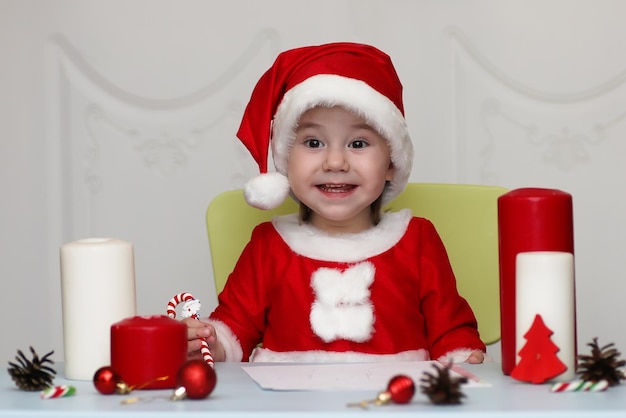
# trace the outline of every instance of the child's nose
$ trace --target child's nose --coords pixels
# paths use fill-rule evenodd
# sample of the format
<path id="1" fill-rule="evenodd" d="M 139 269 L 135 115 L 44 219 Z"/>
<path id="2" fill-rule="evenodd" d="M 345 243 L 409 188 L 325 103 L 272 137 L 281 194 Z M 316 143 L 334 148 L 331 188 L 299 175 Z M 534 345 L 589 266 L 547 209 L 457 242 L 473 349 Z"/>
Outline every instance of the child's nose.
<path id="1" fill-rule="evenodd" d="M 338 149 L 330 149 L 327 154 L 324 162 L 323 169 L 327 171 L 347 171 L 349 166 L 348 161 L 343 151 Z"/>

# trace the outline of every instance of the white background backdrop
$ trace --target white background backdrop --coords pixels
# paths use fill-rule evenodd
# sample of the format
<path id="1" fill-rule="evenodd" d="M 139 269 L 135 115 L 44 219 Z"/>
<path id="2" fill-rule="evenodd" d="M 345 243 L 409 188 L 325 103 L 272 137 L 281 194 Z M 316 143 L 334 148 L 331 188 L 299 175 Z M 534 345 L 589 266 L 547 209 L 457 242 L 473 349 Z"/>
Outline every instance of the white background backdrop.
<path id="1" fill-rule="evenodd" d="M 277 53 L 287 48 L 333 41 L 370 42 L 390 54 L 404 83 L 406 114 L 417 153 L 411 181 L 495 184 L 507 187 L 549 187 L 571 192 L 574 202 L 579 351 L 594 337 L 626 351 L 626 332 L 623 325 L 626 272 L 623 253 L 626 249 L 626 199 L 623 194 L 626 122 L 626 1 L 576 0 L 405 0 L 229 1 L 157 0 L 0 0 L 0 279 L 5 318 L 1 323 L 0 359 L 12 360 L 17 349 L 32 345 L 42 354 L 54 348 L 57 361 L 63 359 L 59 255 L 61 244 L 85 237 L 106 236 L 129 240 L 135 245 L 138 314 L 162 314 L 170 296 L 188 290 L 203 302 L 204 315 L 216 304 L 204 219 L 205 207 L 219 191 L 241 187 L 258 169 L 235 136 L 242 111 L 257 78 L 271 65 Z"/>

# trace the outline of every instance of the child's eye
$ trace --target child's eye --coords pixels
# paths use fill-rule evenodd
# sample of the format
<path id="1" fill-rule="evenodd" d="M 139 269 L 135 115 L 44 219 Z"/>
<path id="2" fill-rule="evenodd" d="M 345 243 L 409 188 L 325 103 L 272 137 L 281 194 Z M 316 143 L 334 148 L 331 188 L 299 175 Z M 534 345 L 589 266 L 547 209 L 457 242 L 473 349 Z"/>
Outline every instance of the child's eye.
<path id="1" fill-rule="evenodd" d="M 307 138 L 304 142 L 305 145 L 310 148 L 318 148 L 322 147 L 322 145 L 321 141 L 315 138 Z"/>
<path id="2" fill-rule="evenodd" d="M 368 144 L 365 140 L 361 139 L 357 139 L 357 140 L 352 141 L 350 145 L 348 145 L 352 148 L 361 149 L 359 148 L 364 148 L 368 146 Z"/>

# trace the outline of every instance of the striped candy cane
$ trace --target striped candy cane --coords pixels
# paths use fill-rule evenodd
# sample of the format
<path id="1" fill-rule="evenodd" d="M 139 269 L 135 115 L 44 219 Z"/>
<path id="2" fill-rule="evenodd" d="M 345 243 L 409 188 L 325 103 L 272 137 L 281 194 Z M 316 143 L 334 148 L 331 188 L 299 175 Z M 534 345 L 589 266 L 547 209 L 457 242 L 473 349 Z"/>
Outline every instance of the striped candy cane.
<path id="1" fill-rule="evenodd" d="M 176 295 L 171 298 L 168 303 L 167 308 L 167 315 L 171 318 L 176 318 L 176 309 L 177 305 L 183 302 L 187 302 L 196 299 L 189 293 L 184 292 Z"/>
<path id="2" fill-rule="evenodd" d="M 190 317 L 195 319 L 199 319 L 200 301 L 194 298 L 190 293 L 182 292 L 172 297 L 167 304 L 167 313 L 170 318 L 176 318 L 176 306 L 184 301 L 182 316 L 184 318 Z M 211 353 L 209 349 L 208 344 L 205 339 L 202 339 L 201 351 L 204 361 L 211 366 L 215 364 Z"/>
<path id="3" fill-rule="evenodd" d="M 41 391 L 40 395 L 42 399 L 50 399 L 71 396 L 75 394 L 76 390 L 75 386 L 65 385 L 55 386 L 46 388 Z"/>
<path id="4" fill-rule="evenodd" d="M 553 392 L 573 392 L 578 391 L 597 392 L 606 390 L 608 387 L 608 382 L 605 380 L 601 380 L 596 382 L 580 380 L 575 381 L 556 383 L 551 386 L 550 391 Z"/>

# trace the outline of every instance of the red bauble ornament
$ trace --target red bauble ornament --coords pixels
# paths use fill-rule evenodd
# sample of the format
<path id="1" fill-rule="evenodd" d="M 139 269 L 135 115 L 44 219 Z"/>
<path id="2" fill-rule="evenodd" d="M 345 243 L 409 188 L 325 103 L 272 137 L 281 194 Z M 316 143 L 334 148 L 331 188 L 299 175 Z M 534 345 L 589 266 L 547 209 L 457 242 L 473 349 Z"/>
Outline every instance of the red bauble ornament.
<path id="1" fill-rule="evenodd" d="M 109 366 L 104 366 L 97 370 L 94 375 L 93 380 L 94 385 L 98 392 L 102 394 L 111 394 L 115 393 L 122 394 L 129 393 L 130 390 L 127 384 L 123 382 L 117 372 L 116 372 Z"/>
<path id="2" fill-rule="evenodd" d="M 411 401 L 415 393 L 416 388 L 413 380 L 409 376 L 403 375 L 396 375 L 390 379 L 386 390 L 379 393 L 376 398 L 376 399 L 347 404 L 350 407 L 360 407 L 366 409 L 371 404 L 378 405 L 378 406 L 387 404 L 391 402 L 399 404 L 405 404 Z"/>
<path id="3" fill-rule="evenodd" d="M 386 391 L 379 394 L 379 399 L 384 403 L 391 401 L 400 404 L 405 404 L 411 401 L 415 393 L 416 388 L 413 380 L 409 377 L 405 375 L 396 375 L 390 379 L 388 386 Z M 382 400 L 387 398 L 389 400 Z"/>
<path id="4" fill-rule="evenodd" d="M 196 359 L 188 361 L 182 365 L 177 374 L 177 381 L 178 387 L 175 391 L 172 397 L 174 400 L 181 399 L 186 396 L 191 399 L 204 399 L 212 392 L 216 385 L 216 374 L 213 368 L 207 364 L 204 360 Z"/>

